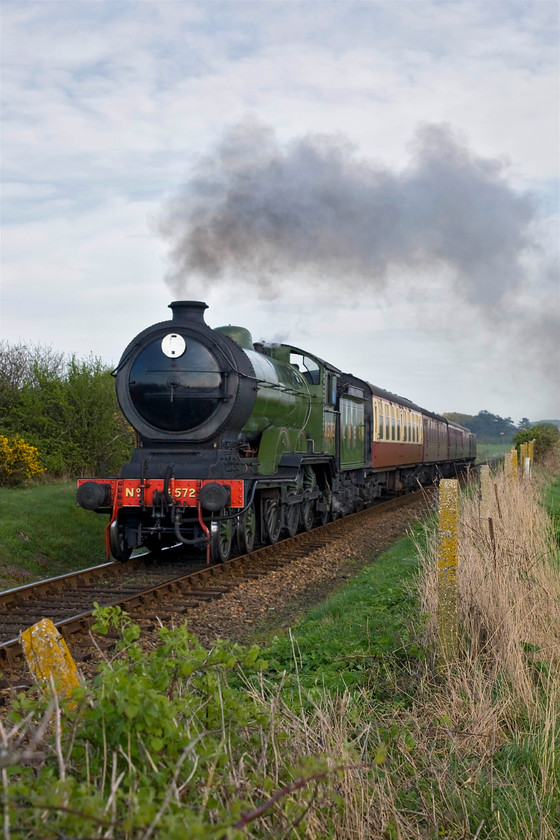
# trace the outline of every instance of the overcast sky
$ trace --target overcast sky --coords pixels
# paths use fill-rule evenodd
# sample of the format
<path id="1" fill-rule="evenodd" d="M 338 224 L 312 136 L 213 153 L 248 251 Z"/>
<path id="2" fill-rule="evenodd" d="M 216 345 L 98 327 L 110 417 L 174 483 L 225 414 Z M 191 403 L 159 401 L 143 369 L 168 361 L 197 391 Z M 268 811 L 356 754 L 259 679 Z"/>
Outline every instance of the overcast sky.
<path id="1" fill-rule="evenodd" d="M 518 420 L 560 417 L 559 138 L 559 6 L 555 0 L 352 2 L 176 2 L 80 0 L 2 3 L 2 217 L 1 338 L 26 341 L 116 364 L 125 346 L 142 328 L 169 317 L 168 303 L 175 299 L 205 299 L 210 326 L 232 323 L 248 326 L 255 340 L 285 341 L 307 349 L 340 367 L 435 411 L 492 412 Z"/>

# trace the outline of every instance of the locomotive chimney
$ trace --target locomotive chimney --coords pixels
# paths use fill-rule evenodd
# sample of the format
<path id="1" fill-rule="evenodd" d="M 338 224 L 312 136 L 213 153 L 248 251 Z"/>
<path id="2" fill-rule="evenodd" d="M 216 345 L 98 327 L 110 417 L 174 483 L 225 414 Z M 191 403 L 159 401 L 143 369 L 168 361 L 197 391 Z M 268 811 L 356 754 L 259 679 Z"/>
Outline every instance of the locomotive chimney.
<path id="1" fill-rule="evenodd" d="M 205 325 L 204 316 L 204 310 L 208 307 L 206 303 L 199 301 L 175 301 L 168 305 L 172 309 L 173 315 L 173 322 L 184 325 L 191 324 Z"/>

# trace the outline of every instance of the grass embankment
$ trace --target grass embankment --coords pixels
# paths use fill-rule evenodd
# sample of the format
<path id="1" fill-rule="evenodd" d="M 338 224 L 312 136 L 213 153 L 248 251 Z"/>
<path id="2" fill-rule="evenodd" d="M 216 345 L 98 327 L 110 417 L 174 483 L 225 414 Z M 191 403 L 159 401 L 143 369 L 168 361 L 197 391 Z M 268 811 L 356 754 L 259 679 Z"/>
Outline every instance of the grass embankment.
<path id="1" fill-rule="evenodd" d="M 106 562 L 104 535 L 107 517 L 95 515 L 76 506 L 75 482 L 54 483 L 12 488 L 0 488 L 0 495 L 0 590 L 23 585 L 30 582 Z"/>
<path id="2" fill-rule="evenodd" d="M 265 644 L 263 654 L 269 663 L 268 675 L 285 671 L 297 678 L 298 691 L 302 686 L 309 697 L 318 697 L 325 692 L 340 692 L 368 689 L 376 703 L 387 700 L 392 704 L 405 701 L 402 692 L 393 681 L 385 694 L 387 671 L 405 676 L 400 666 L 406 663 L 407 669 L 421 654 L 413 628 L 417 616 L 418 600 L 411 583 L 418 569 L 417 542 L 424 541 L 424 528 L 418 525 L 413 535 L 403 538 L 324 603 L 308 613 L 288 635 L 277 636 Z M 408 683 L 408 673 L 404 682 Z"/>
<path id="3" fill-rule="evenodd" d="M 344 730 L 345 741 L 374 766 L 363 777 L 353 771 L 345 782 L 363 805 L 354 815 L 356 836 L 382 838 L 497 838 L 523 840 L 560 837 L 560 725 L 560 558 L 555 548 L 553 518 L 560 510 L 560 478 L 548 484 L 544 497 L 550 516 L 541 508 L 542 482 L 515 484 L 502 475 L 495 476 L 490 509 L 495 537 L 492 543 L 487 522 L 481 522 L 478 492 L 471 487 L 461 502 L 459 589 L 461 645 L 457 659 L 447 667 L 436 667 L 437 635 L 437 536 L 434 523 L 415 533 L 414 544 L 404 539 L 346 588 L 294 628 L 289 639 L 276 640 L 265 654 L 277 668 L 287 668 L 313 719 L 324 720 L 324 692 L 349 687 L 339 708 L 346 714 L 347 726 L 341 726 L 332 707 L 332 733 Z"/>
<path id="4" fill-rule="evenodd" d="M 222 645 L 207 653 L 183 630 L 162 632 L 162 646 L 148 655 L 134 642 L 135 628 L 125 629 L 126 652 L 107 663 L 67 725 L 40 733 L 32 768 L 17 762 L 17 730 L 3 731 L 4 747 L 15 755 L 4 774 L 5 828 L 15 827 L 13 837 L 89 836 L 130 840 L 278 838 L 386 840 L 513 840 L 554 840 L 560 833 L 559 729 L 560 689 L 560 581 L 557 550 L 549 516 L 540 504 L 537 482 L 517 485 L 498 475 L 491 505 L 495 541 L 481 519 L 477 492 L 466 492 L 461 503 L 459 598 L 461 641 L 458 657 L 447 666 L 435 666 L 437 539 L 431 522 L 419 528 L 281 638 L 273 639 L 261 653 L 267 664 L 260 666 L 257 651 Z M 560 484 L 558 480 L 546 497 L 556 505 Z"/>

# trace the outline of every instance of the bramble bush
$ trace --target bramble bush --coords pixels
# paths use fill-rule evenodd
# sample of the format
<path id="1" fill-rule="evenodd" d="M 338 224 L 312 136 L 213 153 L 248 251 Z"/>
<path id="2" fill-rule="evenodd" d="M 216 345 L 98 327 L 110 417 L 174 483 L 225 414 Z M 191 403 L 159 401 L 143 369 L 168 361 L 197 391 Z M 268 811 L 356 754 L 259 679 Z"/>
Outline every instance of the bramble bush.
<path id="1" fill-rule="evenodd" d="M 281 714 L 240 676 L 254 674 L 263 666 L 257 646 L 245 648 L 223 640 L 207 651 L 185 627 L 159 630 L 159 646 L 147 653 L 138 642 L 140 630 L 117 608 L 97 608 L 97 631 L 119 631 L 120 655 L 104 662 L 92 684 L 74 689 L 71 702 L 20 694 L 11 713 L 13 740 L 0 725 L 4 743 L 0 756 L 4 777 L 4 830 L 22 840 L 57 837 L 182 840 L 238 840 L 249 837 L 304 837 L 309 810 L 316 800 L 318 784 L 326 791 L 337 772 L 321 754 L 299 756 L 289 747 L 293 737 L 280 723 Z M 293 834 L 289 833 L 291 823 L 299 827 Z M 59 701 L 65 724 L 60 723 Z"/>
<path id="2" fill-rule="evenodd" d="M 14 486 L 24 481 L 39 475 L 45 471 L 39 460 L 39 455 L 36 447 L 27 443 L 22 437 L 16 436 L 9 438 L 5 435 L 0 434 L 0 486 Z"/>

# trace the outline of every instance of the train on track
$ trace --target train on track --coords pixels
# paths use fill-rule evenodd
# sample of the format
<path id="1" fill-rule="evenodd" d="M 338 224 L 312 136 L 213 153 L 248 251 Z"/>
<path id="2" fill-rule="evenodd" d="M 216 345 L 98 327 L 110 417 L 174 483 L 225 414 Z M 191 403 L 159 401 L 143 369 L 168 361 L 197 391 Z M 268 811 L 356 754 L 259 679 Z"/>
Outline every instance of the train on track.
<path id="1" fill-rule="evenodd" d="M 146 328 L 127 346 L 115 371 L 117 396 L 122 412 L 135 431 L 136 445 L 130 462 L 123 466 L 120 477 L 79 479 L 76 500 L 82 508 L 110 515 L 106 533 L 108 554 L 126 561 L 134 549 L 144 546 L 154 552 L 179 542 L 205 551 L 208 561 L 223 562 L 229 557 L 234 542 L 242 553 L 250 552 L 257 544 L 275 543 L 282 537 L 361 509 L 383 495 L 394 495 L 432 482 L 439 476 L 450 477 L 475 462 L 476 438 L 469 430 L 341 370 L 307 351 L 285 344 L 254 343 L 248 329 L 232 326 L 211 329 L 205 322 L 206 303 L 195 301 L 171 302 L 172 319 Z"/>

